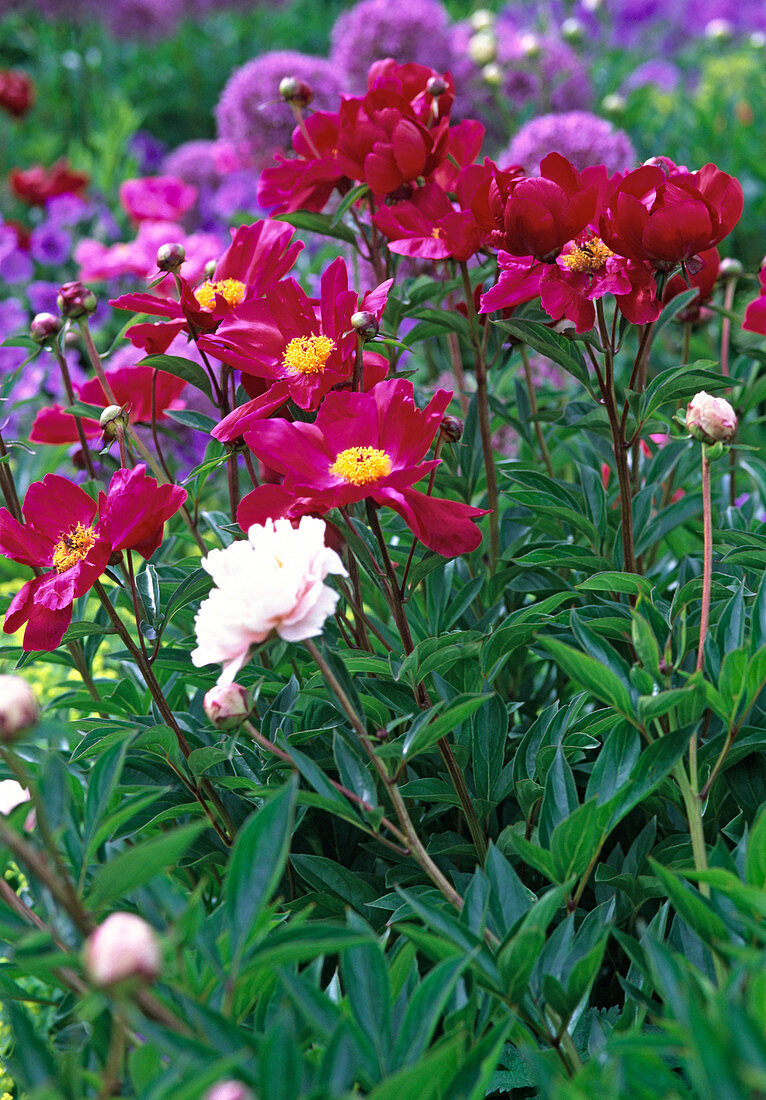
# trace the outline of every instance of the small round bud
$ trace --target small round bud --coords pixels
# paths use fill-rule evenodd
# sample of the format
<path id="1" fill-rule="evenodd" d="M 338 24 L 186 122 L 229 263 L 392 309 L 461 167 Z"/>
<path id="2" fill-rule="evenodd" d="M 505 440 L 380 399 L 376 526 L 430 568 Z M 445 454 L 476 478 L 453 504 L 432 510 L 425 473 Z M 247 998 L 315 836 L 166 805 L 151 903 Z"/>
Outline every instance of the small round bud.
<path id="1" fill-rule="evenodd" d="M 254 1095 L 249 1088 L 241 1082 L 233 1080 L 226 1080 L 218 1083 L 206 1092 L 204 1096 L 204 1100 L 254 1100 Z"/>
<path id="2" fill-rule="evenodd" d="M 494 16 L 492 12 L 486 9 L 477 9 L 471 16 L 469 20 L 471 28 L 475 31 L 479 31 L 488 29 L 492 27 L 494 23 Z"/>
<path id="3" fill-rule="evenodd" d="M 365 341 L 373 339 L 379 334 L 379 325 L 373 313 L 365 310 L 354 313 L 351 317 L 350 321 L 353 328 Z"/>
<path id="4" fill-rule="evenodd" d="M 532 32 L 528 32 L 521 35 L 519 39 L 519 45 L 523 55 L 529 59 L 537 58 L 541 52 L 541 42 L 539 36 Z"/>
<path id="5" fill-rule="evenodd" d="M 93 291 L 86 287 L 80 281 L 74 281 L 61 286 L 57 299 L 57 304 L 62 316 L 68 319 L 76 320 L 93 313 L 97 306 L 97 298 Z"/>
<path id="6" fill-rule="evenodd" d="M 280 81 L 279 88 L 279 94 L 284 101 L 301 108 L 309 105 L 313 99 L 313 91 L 310 85 L 306 82 L 293 77 L 285 77 Z"/>
<path id="7" fill-rule="evenodd" d="M 203 274 L 206 280 L 212 280 L 218 265 L 218 260 L 212 259 L 206 263 Z"/>
<path id="8" fill-rule="evenodd" d="M 442 419 L 440 427 L 442 433 L 449 442 L 455 443 L 459 441 L 463 433 L 464 425 L 462 420 L 453 416 L 446 416 Z"/>
<path id="9" fill-rule="evenodd" d="M 128 414 L 125 408 L 115 404 L 106 407 L 100 415 L 99 421 L 104 437 L 108 439 L 115 439 L 120 431 L 124 431 L 128 423 Z"/>
<path id="10" fill-rule="evenodd" d="M 152 927 L 142 918 L 128 912 L 118 912 L 109 916 L 92 934 L 86 943 L 84 957 L 85 968 L 92 981 L 99 987 L 109 988 L 127 979 L 138 979 L 148 983 L 154 981 L 159 974 L 161 966 L 161 955 L 158 937 Z"/>
<path id="11" fill-rule="evenodd" d="M 601 10 L 604 5 L 604 0 L 582 0 L 582 7 L 584 11 L 592 14 Z"/>
<path id="12" fill-rule="evenodd" d="M 704 36 L 710 40 L 720 42 L 729 42 L 733 37 L 734 33 L 734 29 L 733 25 L 730 21 L 723 18 L 717 18 L 709 21 L 704 28 Z"/>
<path id="13" fill-rule="evenodd" d="M 12 675 L 0 675 L 0 741 L 11 744 L 38 722 L 40 715 L 40 709 L 35 695 L 30 685 L 20 677 Z"/>
<path id="14" fill-rule="evenodd" d="M 575 17 L 571 17 L 564 20 L 560 27 L 562 39 L 570 43 L 579 43 L 584 39 L 585 33 L 585 28 L 581 20 Z"/>
<path id="15" fill-rule="evenodd" d="M 490 62 L 482 68 L 481 75 L 485 83 L 492 87 L 498 87 L 502 84 L 503 75 L 501 67 L 496 62 Z"/>
<path id="16" fill-rule="evenodd" d="M 186 256 L 186 251 L 183 245 L 179 243 L 172 242 L 162 245 L 158 250 L 156 260 L 157 266 L 161 271 L 170 272 L 176 271 L 181 267 L 185 260 Z"/>
<path id="17" fill-rule="evenodd" d="M 426 84 L 426 92 L 432 96 L 437 97 L 444 94 L 447 90 L 447 83 L 442 76 L 434 76 L 429 78 Z"/>
<path id="18" fill-rule="evenodd" d="M 217 685 L 207 692 L 204 698 L 203 704 L 205 712 L 212 725 L 221 730 L 235 729 L 245 721 L 254 709 L 254 702 L 253 697 L 249 690 L 236 683 L 228 685 Z"/>
<path id="19" fill-rule="evenodd" d="M 485 30 L 474 35 L 469 41 L 467 49 L 471 60 L 476 64 L 482 66 L 494 60 L 496 56 L 497 42 L 495 36 L 491 31 Z"/>
<path id="20" fill-rule="evenodd" d="M 734 410 L 728 401 L 708 394 L 704 391 L 699 391 L 688 404 L 685 419 L 686 428 L 697 440 L 710 444 L 718 442 L 725 443 L 732 439 L 737 429 L 737 418 Z"/>
<path id="21" fill-rule="evenodd" d="M 743 264 L 737 259 L 733 257 L 726 257 L 721 260 L 719 268 L 719 275 L 724 278 L 735 277 L 740 277 L 744 272 Z"/>
<path id="22" fill-rule="evenodd" d="M 43 312 L 35 315 L 30 325 L 30 336 L 36 343 L 45 344 L 52 340 L 61 330 L 62 326 L 62 322 L 61 318 L 51 313 Z"/>
<path id="23" fill-rule="evenodd" d="M 760 31 L 756 31 L 749 36 L 748 41 L 751 48 L 759 50 L 766 48 L 766 34 Z"/>
<path id="24" fill-rule="evenodd" d="M 620 113 L 626 109 L 626 101 L 625 97 L 617 93 L 612 93 L 604 97 L 601 103 L 602 109 L 606 112 L 612 114 Z"/>

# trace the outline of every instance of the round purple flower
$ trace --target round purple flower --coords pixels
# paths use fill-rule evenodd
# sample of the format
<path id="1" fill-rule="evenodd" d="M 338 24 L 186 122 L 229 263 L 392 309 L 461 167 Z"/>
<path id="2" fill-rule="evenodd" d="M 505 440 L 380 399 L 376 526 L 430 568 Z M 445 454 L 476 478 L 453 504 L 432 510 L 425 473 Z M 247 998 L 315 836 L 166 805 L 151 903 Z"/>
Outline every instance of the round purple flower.
<path id="1" fill-rule="evenodd" d="M 69 258 L 72 247 L 72 236 L 62 227 L 47 221 L 34 228 L 30 237 L 30 256 L 39 263 L 49 265 L 59 265 L 63 263 Z"/>
<path id="2" fill-rule="evenodd" d="M 26 288 L 27 298 L 32 314 L 45 313 L 58 314 L 57 298 L 60 287 L 60 281 L 51 281 L 37 280 L 28 284 Z"/>
<path id="3" fill-rule="evenodd" d="M 309 83 L 314 93 L 312 108 L 318 110 L 338 110 L 341 92 L 346 91 L 344 76 L 331 61 L 291 51 L 273 51 L 255 58 L 234 72 L 224 88 L 216 110 L 218 138 L 234 145 L 240 155 L 248 154 L 258 168 L 269 165 L 275 151 L 289 149 L 295 120 L 292 110 L 279 96 L 279 83 L 287 75 Z"/>
<path id="4" fill-rule="evenodd" d="M 677 90 L 681 79 L 681 73 L 678 67 L 670 61 L 659 59 L 652 59 L 640 65 L 627 77 L 622 86 L 622 92 L 628 93 L 639 88 L 651 85 L 668 94 Z"/>
<path id="5" fill-rule="evenodd" d="M 626 132 L 614 128 L 611 123 L 588 112 L 574 111 L 565 113 L 543 115 L 528 122 L 520 129 L 505 152 L 497 158 L 501 167 L 519 163 L 527 175 L 539 174 L 540 161 L 550 152 L 558 152 L 572 162 L 578 170 L 603 163 L 611 173 L 628 171 L 636 166 L 637 156 Z"/>
<path id="6" fill-rule="evenodd" d="M 105 21 L 114 39 L 135 39 L 154 40 L 166 37 L 175 31 L 184 13 L 183 0 L 111 0 L 104 8 Z"/>
<path id="7" fill-rule="evenodd" d="M 240 160 L 233 146 L 223 141 L 201 140 L 192 140 L 181 145 L 169 152 L 162 163 L 162 173 L 178 177 L 188 184 L 195 186 L 200 190 L 217 188 L 228 175 L 240 167 Z"/>
<path id="8" fill-rule="evenodd" d="M 342 13 L 336 21 L 331 34 L 331 62 L 348 78 L 346 91 L 361 95 L 366 91 L 368 70 L 374 61 L 390 57 L 401 63 L 415 62 L 429 66 L 440 72 L 451 68 L 453 60 L 448 14 L 439 0 L 361 0 L 355 6 Z"/>
<path id="9" fill-rule="evenodd" d="M 18 237 L 15 229 L 11 226 L 0 223 L 0 265 L 4 282 L 12 285 L 25 282 L 31 278 L 34 270 L 33 264 L 27 252 L 18 247 Z"/>
<path id="10" fill-rule="evenodd" d="M 164 157 L 167 151 L 167 144 L 156 137 L 146 130 L 138 130 L 128 142 L 128 150 L 137 160 L 138 173 L 143 176 L 157 174 L 161 172 Z"/>

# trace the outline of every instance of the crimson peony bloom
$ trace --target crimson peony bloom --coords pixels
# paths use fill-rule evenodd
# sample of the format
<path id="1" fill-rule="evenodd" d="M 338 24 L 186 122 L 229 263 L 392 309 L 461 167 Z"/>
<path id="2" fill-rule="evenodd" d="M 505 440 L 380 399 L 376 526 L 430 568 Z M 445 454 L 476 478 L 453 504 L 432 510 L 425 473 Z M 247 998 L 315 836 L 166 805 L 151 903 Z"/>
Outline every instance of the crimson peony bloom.
<path id="1" fill-rule="evenodd" d="M 61 159 L 50 168 L 40 165 L 36 165 L 27 170 L 15 170 L 10 173 L 9 178 L 11 189 L 17 198 L 31 206 L 44 206 L 51 198 L 64 194 L 80 195 L 91 180 L 87 174 L 73 171 L 65 159 Z"/>
<path id="2" fill-rule="evenodd" d="M 358 336 L 351 325 L 351 317 L 359 310 L 370 312 L 379 324 L 392 280 L 385 281 L 359 301 L 356 291 L 349 289 L 345 260 L 338 258 L 324 271 L 321 279 L 320 300 L 310 299 L 292 278 L 269 288 L 263 297 L 245 304 L 222 323 L 217 333 L 200 339 L 199 346 L 206 353 L 242 371 L 242 375 L 265 379 L 268 385 L 249 402 L 233 411 L 212 431 L 215 438 L 226 442 L 242 436 L 252 423 L 268 416 L 291 399 L 301 408 L 314 410 L 331 388 L 350 381 L 354 370 Z M 386 376 L 388 361 L 378 353 L 364 352 L 364 379 L 368 387 Z"/>
<path id="3" fill-rule="evenodd" d="M 766 265 L 760 270 L 761 291 L 759 297 L 748 304 L 742 326 L 744 330 L 760 334 L 766 334 Z"/>
<path id="4" fill-rule="evenodd" d="M 144 348 L 149 354 L 163 354 L 181 331 L 190 332 L 191 325 L 197 333 L 214 331 L 224 317 L 252 298 L 259 297 L 293 267 L 303 246 L 301 241 L 292 241 L 294 229 L 283 223 L 265 219 L 232 231 L 232 242 L 217 264 L 212 278 L 195 289 L 181 277 L 181 302 L 148 293 L 127 294 L 109 301 L 114 307 L 166 318 L 167 322 L 137 324 L 127 330 L 126 335 L 136 346 Z"/>
<path id="5" fill-rule="evenodd" d="M 694 273 L 687 269 L 688 281 L 680 274 L 673 275 L 666 284 L 663 294 L 663 306 L 677 296 L 692 288 L 697 289 L 697 295 L 677 316 L 679 321 L 686 323 L 696 323 L 703 319 L 703 307 L 712 294 L 718 277 L 720 265 L 720 256 L 717 248 L 712 248 L 699 254 L 698 259 L 701 265 Z M 704 313 L 710 316 L 710 312 L 706 309 Z"/>
<path id="6" fill-rule="evenodd" d="M 0 70 L 0 107 L 13 116 L 19 118 L 26 114 L 33 104 L 35 99 L 35 87 L 27 73 L 17 70 Z"/>
<path id="7" fill-rule="evenodd" d="M 275 154 L 277 164 L 262 170 L 257 187 L 257 198 L 260 205 L 276 214 L 280 214 L 303 210 L 318 212 L 322 210 L 336 186 L 343 193 L 352 185 L 339 166 L 336 160 L 339 125 L 338 113 L 316 111 L 304 120 L 305 133 L 298 127 L 294 130 L 292 140 L 296 157 L 288 158 L 279 153 Z"/>
<path id="8" fill-rule="evenodd" d="M 396 510 L 421 542 L 442 555 L 452 556 L 474 550 L 481 542 L 481 533 L 473 521 L 487 512 L 459 502 L 431 497 L 411 487 L 438 465 L 438 460 L 424 461 L 452 395 L 439 389 L 425 409 L 416 408 L 412 383 L 402 378 L 379 383 L 367 393 L 331 392 L 322 403 L 315 423 L 289 423 L 284 420 L 266 420 L 245 435 L 245 440 L 258 458 L 284 475 L 283 486 L 259 486 L 242 500 L 236 520 L 244 528 L 283 516 L 292 520 L 309 513 L 320 513 L 368 498 Z"/>
<path id="9" fill-rule="evenodd" d="M 486 233 L 478 223 L 466 200 L 466 194 L 470 197 L 477 183 L 477 173 L 483 176 L 483 170 L 478 164 L 464 169 L 457 182 L 458 210 L 440 186 L 431 181 L 415 191 L 411 200 L 382 207 L 374 217 L 375 224 L 389 239 L 389 250 L 397 254 L 434 260 L 450 258 L 465 262 L 485 245 Z"/>
<path id="10" fill-rule="evenodd" d="M 667 272 L 677 265 L 715 246 L 729 234 L 739 220 L 743 207 L 743 193 L 739 182 L 710 163 L 694 173 L 670 166 L 647 165 L 627 174 L 611 194 L 600 219 L 600 236 L 612 250 L 633 260 L 649 262 L 656 270 Z"/>
<path id="11" fill-rule="evenodd" d="M 86 593 L 105 570 L 112 554 L 126 549 L 135 550 L 148 559 L 162 541 L 164 523 L 181 508 L 188 494 L 182 487 L 161 485 L 146 475 L 144 465 L 118 470 L 113 475 L 107 493 L 100 492 L 97 503 L 75 484 L 54 473 L 29 486 L 23 505 L 25 524 L 18 523 L 5 508 L 0 509 L 0 552 L 21 564 L 51 570 L 26 583 L 12 601 L 5 618 L 3 630 L 11 634 L 27 623 L 22 647 L 27 651 L 56 649 L 71 621 L 73 600 Z"/>
<path id="12" fill-rule="evenodd" d="M 136 223 L 148 220 L 178 222 L 194 205 L 198 196 L 198 189 L 175 176 L 167 175 L 136 178 L 123 181 L 119 189 L 120 202 L 127 213 Z"/>
<path id="13" fill-rule="evenodd" d="M 130 423 L 149 423 L 152 418 L 152 394 L 154 389 L 155 407 L 155 418 L 158 422 L 167 418 L 167 409 L 184 408 L 185 402 L 178 397 L 187 384 L 185 380 L 148 366 L 138 365 L 105 371 L 106 378 L 114 394 L 117 404 L 127 407 Z M 59 445 L 79 442 L 74 415 L 65 412 L 62 406 L 55 404 L 37 411 L 30 436 L 30 442 Z M 94 378 L 77 388 L 77 398 L 84 403 L 106 407 L 113 403 L 105 394 L 98 379 Z M 97 419 L 80 418 L 86 439 L 100 438 L 102 430 Z"/>

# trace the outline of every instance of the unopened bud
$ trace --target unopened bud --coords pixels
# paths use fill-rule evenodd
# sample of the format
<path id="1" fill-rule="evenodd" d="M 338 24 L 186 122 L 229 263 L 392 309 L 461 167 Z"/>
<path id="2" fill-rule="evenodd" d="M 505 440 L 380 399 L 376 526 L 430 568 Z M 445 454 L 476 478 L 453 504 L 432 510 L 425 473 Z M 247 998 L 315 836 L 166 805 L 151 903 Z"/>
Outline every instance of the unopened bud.
<path id="1" fill-rule="evenodd" d="M 531 59 L 537 58 L 540 54 L 542 48 L 540 39 L 538 35 L 532 32 L 528 32 L 521 35 L 519 39 L 519 45 L 524 56 Z"/>
<path id="2" fill-rule="evenodd" d="M 128 414 L 126 408 L 115 404 L 106 407 L 101 414 L 99 419 L 99 423 L 105 438 L 110 439 L 115 439 L 120 431 L 124 431 L 128 424 Z"/>
<path id="3" fill-rule="evenodd" d="M 279 94 L 284 101 L 301 108 L 309 105 L 313 99 L 313 91 L 310 85 L 306 82 L 293 77 L 285 77 L 280 81 L 279 88 Z"/>
<path id="4" fill-rule="evenodd" d="M 626 101 L 625 97 L 617 93 L 611 93 L 604 97 L 601 103 L 602 108 L 606 113 L 615 114 L 620 113 L 626 109 Z"/>
<path id="5" fill-rule="evenodd" d="M 726 257 L 721 260 L 719 268 L 719 274 L 721 277 L 728 278 L 732 277 L 737 278 L 743 275 L 744 269 L 743 264 L 737 259 L 733 257 Z"/>
<path id="6" fill-rule="evenodd" d="M 218 260 L 212 259 L 206 263 L 203 274 L 206 280 L 212 280 L 218 265 Z"/>
<path id="7" fill-rule="evenodd" d="M 11 744 L 37 723 L 40 716 L 40 709 L 35 695 L 30 685 L 20 677 L 12 675 L 0 675 L 0 741 Z"/>
<path id="8" fill-rule="evenodd" d="M 759 50 L 766 48 L 766 34 L 760 31 L 756 31 L 751 34 L 748 39 L 748 42 L 751 48 Z"/>
<path id="9" fill-rule="evenodd" d="M 61 330 L 62 326 L 62 322 L 61 318 L 51 313 L 43 312 L 35 315 L 30 325 L 30 336 L 36 343 L 45 344 L 52 340 Z"/>
<path id="10" fill-rule="evenodd" d="M 233 1080 L 221 1081 L 215 1085 L 205 1093 L 204 1100 L 254 1100 L 254 1095 L 249 1088 L 241 1082 Z"/>
<path id="11" fill-rule="evenodd" d="M 373 313 L 365 310 L 356 312 L 351 316 L 350 321 L 351 325 L 358 334 L 366 341 L 374 339 L 379 334 L 379 325 Z"/>
<path id="12" fill-rule="evenodd" d="M 76 320 L 93 313 L 97 306 L 97 298 L 93 291 L 86 287 L 80 281 L 74 281 L 61 286 L 57 299 L 57 304 L 62 316 L 68 319 Z"/>
<path id="13" fill-rule="evenodd" d="M 564 20 L 560 27 L 562 39 L 570 43 L 577 43 L 583 40 L 585 33 L 585 28 L 581 20 L 575 17 L 571 17 Z"/>
<path id="14" fill-rule="evenodd" d="M 252 694 L 244 687 L 236 683 L 228 685 L 217 685 L 207 692 L 204 698 L 203 704 L 205 712 L 212 725 L 221 730 L 228 730 L 236 728 L 242 724 L 252 712 L 254 708 L 254 702 Z"/>
<path id="15" fill-rule="evenodd" d="M 128 979 L 138 979 L 145 982 L 153 982 L 159 974 L 161 966 L 161 955 L 158 937 L 152 927 L 140 917 L 126 912 L 118 912 L 109 916 L 92 934 L 86 943 L 84 958 L 85 968 L 92 981 L 99 987 L 108 988 Z"/>
<path id="16" fill-rule="evenodd" d="M 734 26 L 729 20 L 722 18 L 716 18 L 709 21 L 704 28 L 704 33 L 705 37 L 711 40 L 721 42 L 727 42 L 732 39 L 734 32 Z"/>
<path id="17" fill-rule="evenodd" d="M 582 0 L 582 7 L 586 12 L 593 13 L 600 11 L 604 4 L 604 0 Z"/>
<path id="18" fill-rule="evenodd" d="M 494 23 L 494 16 L 492 12 L 486 9 L 477 9 L 471 16 L 469 21 L 471 26 L 474 31 L 481 31 L 492 27 Z"/>
<path id="19" fill-rule="evenodd" d="M 173 242 L 162 245 L 158 250 L 156 260 L 157 266 L 160 271 L 171 272 L 178 270 L 184 262 L 186 257 L 186 251 L 183 244 Z"/>
<path id="20" fill-rule="evenodd" d="M 444 416 L 441 422 L 441 431 L 448 441 L 454 443 L 458 442 L 462 436 L 464 425 L 462 420 L 453 416 Z"/>
<path id="21" fill-rule="evenodd" d="M 703 391 L 699 391 L 688 404 L 685 419 L 686 429 L 698 440 L 708 444 L 729 442 L 733 437 L 737 428 L 737 418 L 733 407 L 723 398 L 714 397 Z"/>
<path id="22" fill-rule="evenodd" d="M 447 90 L 447 83 L 442 76 L 436 76 L 429 78 L 426 84 L 426 92 L 432 96 L 437 97 L 444 94 Z"/>
<path id="23" fill-rule="evenodd" d="M 496 56 L 497 42 L 493 33 L 488 30 L 484 30 L 474 35 L 469 41 L 467 49 L 471 60 L 477 65 L 482 66 L 494 60 Z"/>
<path id="24" fill-rule="evenodd" d="M 8 779 L 0 781 L 0 814 L 7 815 L 18 806 L 30 800 L 30 792 L 15 780 Z"/>
<path id="25" fill-rule="evenodd" d="M 503 75 L 501 67 L 495 62 L 491 62 L 482 68 L 481 75 L 485 83 L 493 87 L 498 87 L 502 84 Z"/>

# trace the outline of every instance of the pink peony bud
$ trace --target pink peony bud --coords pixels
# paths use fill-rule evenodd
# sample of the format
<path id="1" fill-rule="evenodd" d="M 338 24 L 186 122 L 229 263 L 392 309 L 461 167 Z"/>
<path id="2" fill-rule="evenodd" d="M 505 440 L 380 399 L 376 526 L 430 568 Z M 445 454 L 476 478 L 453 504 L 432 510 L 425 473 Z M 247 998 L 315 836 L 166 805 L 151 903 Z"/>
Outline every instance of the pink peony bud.
<path id="1" fill-rule="evenodd" d="M 57 301 L 58 307 L 64 317 L 76 320 L 94 312 L 97 306 L 97 300 L 96 295 L 79 281 L 75 281 L 62 285 L 59 291 Z"/>
<path id="2" fill-rule="evenodd" d="M 186 250 L 182 244 L 176 242 L 172 242 L 161 245 L 157 252 L 156 262 L 159 270 L 169 272 L 178 270 L 182 265 L 186 258 Z"/>
<path id="3" fill-rule="evenodd" d="M 34 316 L 30 325 L 30 336 L 37 343 L 43 344 L 48 342 L 56 336 L 60 331 L 62 327 L 62 319 L 51 313 L 44 312 L 39 313 Z"/>
<path id="4" fill-rule="evenodd" d="M 284 101 L 292 104 L 300 108 L 308 106 L 313 100 L 313 91 L 310 85 L 306 82 L 297 78 L 288 76 L 283 78 L 280 82 L 279 87 L 279 94 Z"/>
<path id="5" fill-rule="evenodd" d="M 688 404 L 685 421 L 687 430 L 698 440 L 705 443 L 728 442 L 733 438 L 737 428 L 737 418 L 734 410 L 727 400 L 708 395 L 705 391 L 699 391 Z"/>
<path id="6" fill-rule="evenodd" d="M 136 978 L 148 982 L 154 981 L 160 972 L 161 960 L 159 941 L 152 927 L 140 917 L 126 912 L 118 912 L 109 916 L 92 934 L 86 943 L 84 959 L 86 971 L 95 985 L 105 988 L 111 987 L 127 979 Z"/>
<path id="7" fill-rule="evenodd" d="M 243 1083 L 233 1080 L 226 1080 L 218 1083 L 205 1093 L 204 1100 L 254 1100 L 254 1094 Z"/>
<path id="8" fill-rule="evenodd" d="M 366 310 L 356 312 L 351 316 L 350 321 L 351 325 L 354 329 L 365 341 L 373 339 L 378 335 L 379 329 L 378 323 L 374 314 Z"/>
<path id="9" fill-rule="evenodd" d="M 444 416 L 441 422 L 441 430 L 447 440 L 454 443 L 459 441 L 463 433 L 464 425 L 462 420 L 453 416 Z"/>
<path id="10" fill-rule="evenodd" d="M 254 702 L 251 692 L 235 682 L 229 685 L 214 686 L 205 696 L 203 705 L 205 712 L 212 725 L 221 730 L 229 730 L 238 727 L 253 712 Z"/>
<path id="11" fill-rule="evenodd" d="M 40 709 L 35 695 L 30 685 L 20 677 L 11 675 L 0 675 L 0 741 L 10 744 L 38 722 L 40 715 Z"/>

